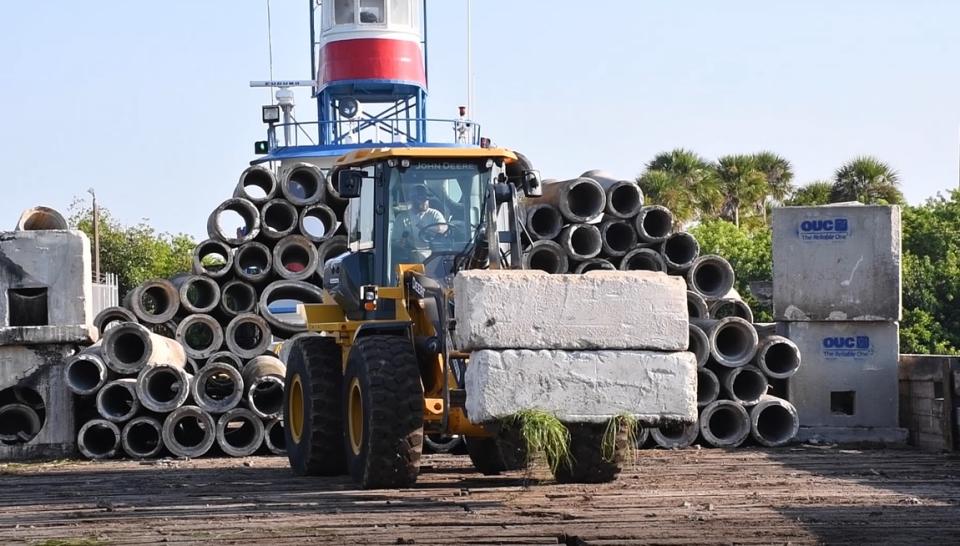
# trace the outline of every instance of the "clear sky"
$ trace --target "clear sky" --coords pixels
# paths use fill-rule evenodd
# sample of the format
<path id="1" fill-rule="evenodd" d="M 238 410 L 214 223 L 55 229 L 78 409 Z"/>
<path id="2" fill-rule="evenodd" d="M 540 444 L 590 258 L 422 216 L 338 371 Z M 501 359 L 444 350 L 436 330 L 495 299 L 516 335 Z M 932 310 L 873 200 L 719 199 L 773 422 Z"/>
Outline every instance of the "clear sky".
<path id="1" fill-rule="evenodd" d="M 689 147 L 708 157 L 770 149 L 792 160 L 800 183 L 829 177 L 839 164 L 859 154 L 874 154 L 900 170 L 906 196 L 915 203 L 958 184 L 960 111 L 960 3 L 955 0 L 645 0 L 593 1 L 473 0 L 473 27 L 476 117 L 497 143 L 526 153 L 546 177 L 562 179 L 599 167 L 625 177 L 636 176 L 655 153 L 675 147 Z M 127 224 L 146 218 L 159 229 L 204 237 L 208 212 L 232 193 L 238 174 L 253 157 L 253 142 L 264 138 L 259 106 L 269 99 L 265 91 L 248 88 L 249 79 L 268 79 L 266 0 L 68 1 L 5 2 L 0 23 L 0 104 L 4 107 L 0 146 L 8 159 L 0 177 L 0 225 L 13 226 L 21 209 L 41 203 L 63 209 L 93 186 L 104 205 Z M 465 0 L 429 0 L 431 117 L 452 117 L 466 96 Z M 272 0 L 275 77 L 309 79 L 307 0 Z M 300 94 L 301 120 L 312 109 Z"/>

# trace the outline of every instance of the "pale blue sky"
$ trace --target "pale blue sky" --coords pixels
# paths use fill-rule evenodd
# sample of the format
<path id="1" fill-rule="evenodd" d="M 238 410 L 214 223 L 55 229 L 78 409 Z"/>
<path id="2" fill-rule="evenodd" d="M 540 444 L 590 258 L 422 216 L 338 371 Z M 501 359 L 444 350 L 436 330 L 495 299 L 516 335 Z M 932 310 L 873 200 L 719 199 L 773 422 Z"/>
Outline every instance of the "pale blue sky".
<path id="1" fill-rule="evenodd" d="M 633 177 L 656 152 L 682 146 L 708 156 L 770 149 L 792 160 L 800 182 L 829 177 L 838 164 L 858 154 L 874 154 L 900 170 L 906 195 L 913 203 L 958 184 L 960 109 L 960 2 L 949 0 L 520 1 L 474 0 L 474 68 L 477 80 L 476 115 L 488 136 L 529 156 L 547 178 L 572 177 L 595 167 Z M 0 224 L 12 227 L 20 210 L 39 203 L 65 210 L 72 199 L 94 186 L 103 204 L 128 224 L 147 217 L 158 229 L 204 236 L 207 213 L 232 192 L 238 175 L 252 157 L 253 142 L 263 138 L 259 107 L 267 98 L 265 91 L 247 88 L 248 80 L 268 78 L 265 0 L 67 1 L 5 2 L 0 27 L 0 103 L 4 108 L 0 145 L 7 159 L 1 178 Z M 431 117 L 452 117 L 465 98 L 465 0 L 430 0 Z M 307 0 L 273 0 L 275 77 L 309 79 Z M 312 110 L 300 95 L 301 117 Z"/>

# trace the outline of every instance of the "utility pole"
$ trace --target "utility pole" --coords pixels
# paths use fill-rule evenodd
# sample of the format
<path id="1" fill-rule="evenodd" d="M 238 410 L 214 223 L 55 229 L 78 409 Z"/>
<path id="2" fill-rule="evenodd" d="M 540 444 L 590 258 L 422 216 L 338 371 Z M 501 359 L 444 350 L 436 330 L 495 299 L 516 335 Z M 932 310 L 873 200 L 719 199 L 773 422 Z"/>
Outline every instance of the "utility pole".
<path id="1" fill-rule="evenodd" d="M 94 243 L 94 276 L 95 282 L 99 283 L 101 282 L 100 273 L 100 249 L 99 226 L 99 210 L 96 195 L 94 189 L 91 188 L 87 190 L 91 195 L 93 199 L 93 221 Z"/>

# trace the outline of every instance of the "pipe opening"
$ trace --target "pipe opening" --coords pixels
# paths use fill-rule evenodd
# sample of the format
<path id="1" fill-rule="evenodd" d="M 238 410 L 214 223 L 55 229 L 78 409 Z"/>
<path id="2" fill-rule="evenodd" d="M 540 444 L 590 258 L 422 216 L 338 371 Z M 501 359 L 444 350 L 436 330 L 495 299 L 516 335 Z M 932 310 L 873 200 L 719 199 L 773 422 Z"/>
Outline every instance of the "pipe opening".
<path id="1" fill-rule="evenodd" d="M 741 414 L 732 408 L 727 406 L 717 406 L 710 415 L 707 424 L 711 434 L 718 440 L 722 442 L 737 442 L 749 432 L 744 430 L 747 425 Z"/>
<path id="2" fill-rule="evenodd" d="M 691 291 L 687 291 L 687 305 L 689 318 L 694 319 L 703 319 L 708 318 L 708 309 L 706 303 L 700 295 Z"/>
<path id="3" fill-rule="evenodd" d="M 570 249 L 577 255 L 587 257 L 593 257 L 599 252 L 602 247 L 602 239 L 598 230 L 592 226 L 583 225 L 576 226 L 571 230 L 570 237 Z"/>
<path id="4" fill-rule="evenodd" d="M 233 332 L 233 340 L 239 347 L 245 350 L 251 350 L 257 348 L 263 340 L 264 336 L 264 332 L 256 323 L 250 322 L 243 322 L 235 326 Z"/>
<path id="5" fill-rule="evenodd" d="M 183 336 L 183 342 L 190 348 L 196 351 L 202 351 L 210 349 L 214 343 L 215 339 L 215 335 L 210 325 L 204 322 L 196 321 L 188 326 Z"/>
<path id="6" fill-rule="evenodd" d="M 101 366 L 95 361 L 81 355 L 68 363 L 66 373 L 68 383 L 75 389 L 81 392 L 88 393 L 97 388 L 103 380 L 105 372 Z"/>
<path id="7" fill-rule="evenodd" d="M 800 365 L 800 355 L 795 346 L 784 342 L 777 342 L 768 346 L 763 356 L 763 362 L 766 368 L 774 374 L 781 375 L 787 375 L 796 371 Z"/>
<path id="8" fill-rule="evenodd" d="M 730 373 L 736 374 L 733 380 L 732 387 L 733 394 L 741 401 L 746 402 L 755 402 L 761 398 L 767 391 L 768 383 L 761 371 L 751 368 L 739 368 Z"/>
<path id="9" fill-rule="evenodd" d="M 697 400 L 699 406 L 704 406 L 709 404 L 718 399 L 720 392 L 720 384 L 715 374 L 709 370 L 702 368 L 698 370 L 697 381 Z"/>
<path id="10" fill-rule="evenodd" d="M 262 212 L 262 224 L 276 232 L 283 233 L 289 232 L 295 228 L 297 224 L 297 218 L 296 209 L 287 203 L 282 201 L 272 201 L 265 205 Z"/>
<path id="11" fill-rule="evenodd" d="M 611 190 L 608 196 L 609 206 L 615 213 L 625 216 L 630 216 L 636 212 L 642 205 L 641 193 L 638 187 L 633 184 L 622 184 Z"/>
<path id="12" fill-rule="evenodd" d="M 239 314 L 253 311 L 256 307 L 256 293 L 253 287 L 244 283 L 234 282 L 227 285 L 223 288 L 223 292 L 221 298 L 222 305 L 227 311 L 233 314 Z"/>
<path id="13" fill-rule="evenodd" d="M 251 244 L 241 247 L 238 251 L 235 259 L 241 271 L 249 275 L 254 276 L 262 274 L 270 269 L 270 262 L 271 258 L 267 247 L 256 244 Z"/>
<path id="14" fill-rule="evenodd" d="M 268 446 L 272 446 L 273 449 L 282 451 L 286 449 L 284 425 L 282 421 L 274 421 L 269 427 L 267 435 L 268 441 Z"/>
<path id="15" fill-rule="evenodd" d="M 136 322 L 137 320 L 134 314 L 125 308 L 114 307 L 108 308 L 100 312 L 94 319 L 94 324 L 100 332 L 101 336 L 110 329 L 126 322 Z"/>
<path id="16" fill-rule="evenodd" d="M 234 378 L 230 374 L 223 372 L 218 372 L 209 375 L 204 378 L 203 385 L 203 395 L 207 398 L 214 401 L 221 402 L 233 396 L 238 392 L 238 386 Z"/>
<path id="17" fill-rule="evenodd" d="M 276 187 L 275 179 L 270 172 L 260 168 L 248 169 L 243 175 L 240 184 L 242 193 L 241 197 L 248 199 L 255 202 L 265 200 L 275 193 Z"/>
<path id="18" fill-rule="evenodd" d="M 710 308 L 710 318 L 719 319 L 730 317 L 736 317 L 744 319 L 748 322 L 752 322 L 754 317 L 751 309 L 746 303 L 740 300 L 728 299 L 716 301 Z"/>
<path id="19" fill-rule="evenodd" d="M 107 457 L 112 455 L 116 449 L 119 439 L 114 429 L 100 423 L 92 423 L 84 432 L 82 442 L 87 453 L 94 457 Z"/>
<path id="20" fill-rule="evenodd" d="M 538 238 L 543 239 L 552 239 L 563 229 L 563 222 L 561 214 L 555 208 L 547 206 L 541 206 L 532 210 L 529 216 L 527 224 L 528 229 Z"/>
<path id="21" fill-rule="evenodd" d="M 138 331 L 130 331 L 118 334 L 113 345 L 113 351 L 115 358 L 123 364 L 132 366 L 140 363 L 146 357 L 147 343 Z"/>
<path id="22" fill-rule="evenodd" d="M 528 267 L 531 269 L 540 270 L 554 274 L 565 272 L 565 264 L 562 258 L 553 248 L 545 247 L 539 247 L 531 250 L 528 255 Z"/>
<path id="23" fill-rule="evenodd" d="M 796 423 L 794 415 L 786 408 L 780 405 L 774 404 L 770 404 L 760 409 L 757 418 L 756 430 L 758 435 L 764 440 L 770 443 L 779 444 L 785 443 L 792 439 L 795 433 L 796 427 Z"/>
<path id="24" fill-rule="evenodd" d="M 312 169 L 294 169 L 288 176 L 285 186 L 285 193 L 290 197 L 305 201 L 312 199 L 317 196 L 321 188 L 321 181 Z"/>
<path id="25" fill-rule="evenodd" d="M 232 239 L 243 239 L 253 230 L 254 222 L 248 211 L 237 206 L 230 206 L 217 213 L 216 222 L 218 231 L 227 238 Z"/>
<path id="26" fill-rule="evenodd" d="M 652 207 L 641 212 L 641 221 L 639 227 L 641 232 L 646 235 L 648 239 L 661 240 L 669 236 L 673 227 L 673 219 L 672 215 L 668 210 L 656 207 Z"/>
<path id="27" fill-rule="evenodd" d="M 61 214 L 55 210 L 47 207 L 36 207 L 23 212 L 18 223 L 18 230 L 23 231 L 54 230 L 64 230 L 69 229 L 67 222 Z"/>
<path id="28" fill-rule="evenodd" d="M 140 421 L 130 425 L 126 432 L 126 446 L 132 451 L 131 455 L 147 455 L 155 453 L 160 447 L 162 440 L 160 428 L 155 424 L 148 421 Z"/>
<path id="29" fill-rule="evenodd" d="M 211 273 L 216 273 L 228 267 L 228 256 L 224 246 L 214 241 L 208 241 L 198 246 L 196 253 L 198 261 L 204 272 Z"/>
<path id="30" fill-rule="evenodd" d="M 265 377 L 257 380 L 251 387 L 249 396 L 251 405 L 262 415 L 276 415 L 283 411 L 284 386 L 281 379 L 274 377 Z"/>
<path id="31" fill-rule="evenodd" d="M 661 257 L 654 251 L 650 249 L 638 249 L 625 256 L 621 265 L 621 270 L 632 271 L 650 271 L 659 272 L 664 271 L 665 267 Z"/>
<path id="32" fill-rule="evenodd" d="M 636 245 L 637 241 L 637 237 L 634 228 L 625 222 L 616 222 L 605 225 L 603 233 L 603 238 L 606 245 L 611 252 L 618 254 L 624 254 Z"/>
<path id="33" fill-rule="evenodd" d="M 108 416 L 119 419 L 124 418 L 131 415 L 137 407 L 136 399 L 132 390 L 121 384 L 114 383 L 108 385 L 103 388 L 100 400 L 102 409 Z"/>
<path id="34" fill-rule="evenodd" d="M 311 255 L 306 249 L 299 245 L 292 244 L 285 247 L 280 254 L 280 261 L 283 268 L 292 273 L 299 273 L 304 271 L 310 264 Z"/>
<path id="35" fill-rule="evenodd" d="M 245 415 L 239 414 L 227 422 L 224 427 L 223 439 L 229 446 L 240 449 L 249 447 L 260 439 L 257 433 L 257 429 L 251 421 L 251 418 Z"/>
<path id="36" fill-rule="evenodd" d="M 206 278 L 197 278 L 188 282 L 185 292 L 185 298 L 187 302 L 196 309 L 209 309 L 215 305 L 218 301 L 219 291 L 215 282 Z"/>
<path id="37" fill-rule="evenodd" d="M 167 290 L 161 286 L 149 286 L 144 289 L 141 294 L 140 301 L 141 307 L 147 314 L 157 316 L 162 315 L 170 310 L 171 302 Z"/>
<path id="38" fill-rule="evenodd" d="M 688 431 L 689 425 L 685 425 L 674 423 L 663 425 L 658 428 L 660 435 L 664 438 L 670 441 L 679 441 L 684 439 Z"/>
<path id="39" fill-rule="evenodd" d="M 580 263 L 577 267 L 575 271 L 576 274 L 584 274 L 593 271 L 613 271 L 617 269 L 606 259 L 593 259 Z"/>
<path id="40" fill-rule="evenodd" d="M 669 262 L 678 266 L 685 266 L 690 264 L 699 256 L 699 244 L 693 236 L 684 232 L 671 235 L 664 243 L 663 248 L 663 253 Z"/>
<path id="41" fill-rule="evenodd" d="M 592 218 L 604 210 L 606 203 L 606 197 L 602 189 L 598 184 L 594 183 L 579 182 L 571 185 L 567 197 L 567 202 L 570 212 L 579 217 L 586 218 Z"/>
<path id="42" fill-rule="evenodd" d="M 301 304 L 314 304 L 322 302 L 322 294 L 311 285 L 306 284 L 295 281 L 282 281 L 270 285 L 261 297 L 261 304 L 260 308 L 261 314 L 276 327 L 289 326 L 299 328 L 305 327 L 304 321 L 297 313 L 274 313 L 270 311 L 270 307 L 283 307 L 294 308 Z"/>
<path id="43" fill-rule="evenodd" d="M 332 210 L 324 206 L 316 206 L 305 210 L 302 215 L 300 224 L 301 232 L 306 236 L 315 242 L 322 240 L 333 234 L 336 230 L 338 221 Z"/>
<path id="44" fill-rule="evenodd" d="M 43 425 L 42 419 L 35 410 L 27 406 L 19 404 L 10 404 L 0 408 L 0 444 L 7 445 L 15 445 L 27 443 L 37 436 Z"/>
<path id="45" fill-rule="evenodd" d="M 744 327 L 738 323 L 726 323 L 718 326 L 715 336 L 715 346 L 718 353 L 727 360 L 736 361 L 746 358 L 753 350 L 753 338 L 746 332 Z"/>
<path id="46" fill-rule="evenodd" d="M 327 240 L 318 250 L 319 258 L 318 264 L 322 267 L 327 261 L 347 252 L 349 249 L 346 237 L 338 236 Z"/>
<path id="47" fill-rule="evenodd" d="M 180 417 L 173 426 L 173 438 L 179 445 L 189 449 L 198 447 L 202 445 L 212 432 L 207 427 L 206 423 L 194 415 L 187 414 Z"/>
<path id="48" fill-rule="evenodd" d="M 705 263 L 698 267 L 694 275 L 694 282 L 699 291 L 705 294 L 715 294 L 724 287 L 726 278 L 725 271 L 715 264 Z"/>
<path id="49" fill-rule="evenodd" d="M 151 399 L 161 404 L 171 403 L 177 399 L 182 388 L 180 376 L 172 370 L 164 368 L 158 368 L 151 371 L 150 375 L 145 379 L 146 385 L 146 390 Z"/>

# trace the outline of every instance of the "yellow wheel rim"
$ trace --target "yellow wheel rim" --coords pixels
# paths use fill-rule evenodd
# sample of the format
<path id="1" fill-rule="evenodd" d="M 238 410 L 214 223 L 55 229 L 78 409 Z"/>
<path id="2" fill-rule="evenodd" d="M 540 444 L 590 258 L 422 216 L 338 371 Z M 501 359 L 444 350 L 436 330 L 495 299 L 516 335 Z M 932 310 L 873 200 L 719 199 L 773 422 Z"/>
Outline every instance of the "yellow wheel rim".
<path id="1" fill-rule="evenodd" d="M 357 378 L 353 378 L 350 384 L 348 400 L 348 415 L 349 435 L 351 447 L 354 455 L 359 455 L 362 447 L 363 427 L 363 409 L 361 389 Z"/>
<path id="2" fill-rule="evenodd" d="M 305 419 L 304 411 L 303 390 L 303 385 L 298 373 L 293 378 L 289 391 L 289 396 L 288 400 L 290 421 L 289 425 L 293 441 L 299 444 L 302 438 Z"/>

